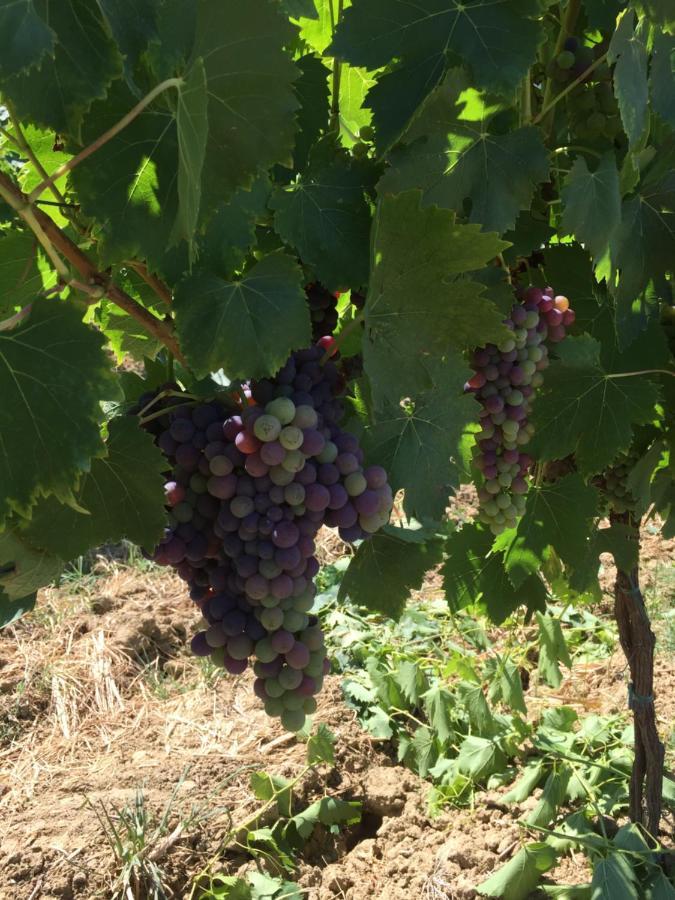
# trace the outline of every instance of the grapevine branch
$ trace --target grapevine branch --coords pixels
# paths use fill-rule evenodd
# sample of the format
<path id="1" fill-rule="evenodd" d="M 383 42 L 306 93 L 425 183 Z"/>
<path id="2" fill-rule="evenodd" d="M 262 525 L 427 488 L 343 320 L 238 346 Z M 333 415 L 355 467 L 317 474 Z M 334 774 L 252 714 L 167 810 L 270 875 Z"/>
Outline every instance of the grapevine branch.
<path id="1" fill-rule="evenodd" d="M 56 224 L 48 215 L 38 208 L 32 207 L 29 199 L 12 181 L 6 174 L 0 172 L 0 195 L 33 231 L 48 255 L 63 282 L 89 295 L 93 303 L 105 296 L 135 319 L 152 335 L 165 345 L 181 363 L 185 363 L 173 330 L 169 324 L 160 320 L 110 280 L 109 276 L 98 271 L 94 265 L 80 249 Z M 83 281 L 74 281 L 64 259 L 79 273 Z"/>
<path id="2" fill-rule="evenodd" d="M 168 286 L 160 279 L 149 270 L 146 264 L 135 260 L 127 260 L 126 265 L 133 269 L 154 292 L 163 301 L 169 306 L 172 301 L 172 293 Z"/>
<path id="3" fill-rule="evenodd" d="M 26 156 L 42 179 L 49 181 L 49 187 L 59 206 L 70 206 L 66 202 L 65 198 L 54 182 L 55 181 L 49 179 L 49 175 L 23 133 L 18 117 L 11 101 L 5 99 L 4 103 L 9 113 L 14 132 L 15 143 L 22 151 Z"/>
<path id="4" fill-rule="evenodd" d="M 157 85 L 144 97 L 124 116 L 120 120 L 84 149 L 57 169 L 52 175 L 45 178 L 35 187 L 28 197 L 28 202 L 33 203 L 48 188 L 53 187 L 55 182 L 77 166 L 125 128 L 149 105 L 163 92 L 173 87 L 180 87 L 183 79 L 177 78 L 169 78 Z"/>

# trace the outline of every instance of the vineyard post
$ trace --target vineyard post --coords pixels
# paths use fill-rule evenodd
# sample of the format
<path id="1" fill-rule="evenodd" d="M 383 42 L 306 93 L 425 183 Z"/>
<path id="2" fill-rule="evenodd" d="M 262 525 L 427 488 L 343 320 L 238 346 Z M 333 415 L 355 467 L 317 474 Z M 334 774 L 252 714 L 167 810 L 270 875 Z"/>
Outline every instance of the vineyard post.
<path id="1" fill-rule="evenodd" d="M 653 838 L 658 838 L 661 813 L 663 776 L 665 749 L 659 738 L 656 722 L 654 688 L 654 659 L 655 639 L 639 583 L 639 547 L 640 535 L 639 520 L 629 512 L 610 514 L 610 522 L 629 528 L 629 539 L 636 542 L 638 547 L 636 563 L 631 571 L 623 570 L 617 559 L 617 571 L 614 590 L 615 602 L 614 609 L 622 648 L 629 664 L 630 674 L 628 704 L 633 713 L 635 756 L 630 784 L 629 810 L 631 821 L 644 825 Z"/>

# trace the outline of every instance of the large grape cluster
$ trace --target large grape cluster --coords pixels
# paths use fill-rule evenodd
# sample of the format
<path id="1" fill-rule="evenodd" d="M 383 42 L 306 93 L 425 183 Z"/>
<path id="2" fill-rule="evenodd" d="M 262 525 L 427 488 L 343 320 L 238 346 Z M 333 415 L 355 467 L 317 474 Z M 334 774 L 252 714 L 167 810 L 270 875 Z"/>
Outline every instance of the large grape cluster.
<path id="1" fill-rule="evenodd" d="M 312 323 L 312 335 L 314 341 L 318 341 L 321 337 L 333 334 L 338 322 L 337 302 L 340 295 L 329 291 L 319 283 L 315 282 L 308 285 L 305 289 L 306 299 Z"/>
<path id="2" fill-rule="evenodd" d="M 475 373 L 465 387 L 473 393 L 481 405 L 480 418 L 481 427 L 474 450 L 474 463 L 483 475 L 483 483 L 478 492 L 480 508 L 479 517 L 496 535 L 515 524 L 524 511 L 528 486 L 527 475 L 534 460 L 524 451 L 533 434 L 533 426 L 529 419 L 534 392 L 543 382 L 542 372 L 549 365 L 547 342 L 559 342 L 565 337 L 566 327 L 572 324 L 575 316 L 566 297 L 554 294 L 553 288 L 530 287 L 517 294 L 517 299 L 505 323 L 511 335 L 498 345 L 490 344 L 474 351 L 471 363 Z"/>
<path id="3" fill-rule="evenodd" d="M 181 405 L 150 423 L 170 468 L 165 489 L 170 524 L 153 557 L 158 563 L 173 566 L 190 587 L 190 595 L 202 611 L 206 627 L 194 636 L 191 647 L 198 656 L 207 656 L 233 674 L 241 674 L 254 659 L 255 689 L 269 715 L 278 716 L 286 729 L 299 730 L 316 707 L 315 697 L 329 668 L 319 622 L 311 613 L 315 595 L 313 580 L 319 570 L 314 541 L 323 523 L 336 528 L 346 542 L 367 538 L 388 521 L 393 501 L 385 470 L 378 466 L 363 467 L 363 453 L 355 436 L 341 430 L 343 382 L 337 365 L 319 344 L 293 354 L 275 378 L 263 380 L 246 387 L 248 405 L 231 410 L 216 402 Z"/>

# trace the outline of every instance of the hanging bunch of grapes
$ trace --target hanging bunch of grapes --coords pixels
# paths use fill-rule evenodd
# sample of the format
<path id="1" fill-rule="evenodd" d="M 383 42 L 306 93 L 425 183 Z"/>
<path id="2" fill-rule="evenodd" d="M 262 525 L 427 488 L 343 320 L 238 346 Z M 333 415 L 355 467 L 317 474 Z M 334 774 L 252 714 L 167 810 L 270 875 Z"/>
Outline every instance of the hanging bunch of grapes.
<path id="1" fill-rule="evenodd" d="M 482 473 L 483 483 L 479 488 L 480 518 L 496 534 L 516 525 L 525 508 L 528 473 L 534 460 L 525 451 L 533 433 L 533 427 L 529 419 L 534 393 L 543 382 L 543 371 L 549 364 L 547 343 L 561 342 L 575 317 L 567 298 L 554 292 L 552 288 L 531 287 L 516 292 L 517 298 L 505 323 L 511 335 L 498 345 L 492 344 L 474 351 L 471 362 L 475 372 L 465 389 L 473 393 L 480 404 L 480 430 L 474 450 L 474 465 Z"/>
<path id="2" fill-rule="evenodd" d="M 325 341 L 293 354 L 276 376 L 246 387 L 247 405 L 232 409 L 215 402 L 178 405 L 167 414 L 145 416 L 167 461 L 169 472 L 165 488 L 170 524 L 153 557 L 159 564 L 172 565 L 189 586 L 192 599 L 199 605 L 207 626 L 192 639 L 193 652 L 210 658 L 233 674 L 241 674 L 253 659 L 255 690 L 269 715 L 279 717 L 288 730 L 299 730 L 316 707 L 315 697 L 329 668 L 318 618 L 311 615 L 315 592 L 313 581 L 320 567 L 315 554 L 315 537 L 323 524 L 334 527 L 347 543 L 367 538 L 388 522 L 393 500 L 386 473 L 380 466 L 364 467 L 363 453 L 355 436 L 341 430 L 343 381 L 337 362 L 326 358 Z"/>

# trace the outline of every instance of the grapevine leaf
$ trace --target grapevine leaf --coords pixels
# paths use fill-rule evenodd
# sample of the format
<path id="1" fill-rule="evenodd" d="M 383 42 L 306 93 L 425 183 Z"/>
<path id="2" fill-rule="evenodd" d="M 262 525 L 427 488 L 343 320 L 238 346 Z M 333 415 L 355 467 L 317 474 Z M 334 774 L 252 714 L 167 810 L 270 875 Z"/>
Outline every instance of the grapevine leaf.
<path id="1" fill-rule="evenodd" d="M 208 100 L 206 74 L 202 58 L 195 59 L 178 92 L 178 99 L 176 120 L 178 147 L 178 211 L 171 237 L 172 243 L 178 243 L 182 238 L 191 243 L 199 217 L 202 189 L 201 185 L 208 131 L 207 105 Z"/>
<path id="2" fill-rule="evenodd" d="M 270 206 L 275 212 L 275 229 L 285 241 L 296 249 L 303 262 L 314 269 L 319 280 L 330 290 L 357 287 L 367 282 L 369 265 L 368 254 L 371 218 L 370 210 L 365 198 L 361 171 L 352 164 L 347 154 L 342 151 L 330 151 L 333 145 L 326 143 L 315 150 L 308 169 L 295 183 L 277 189 L 272 196 Z"/>
<path id="3" fill-rule="evenodd" d="M 358 135 L 359 131 L 363 126 L 370 125 L 372 120 L 372 111 L 364 105 L 365 98 L 375 82 L 374 77 L 365 69 L 346 65 L 342 68 L 339 89 L 339 97 L 340 119 L 342 128 L 341 135 L 343 143 L 348 145 L 354 142 L 353 135 Z"/>
<path id="4" fill-rule="evenodd" d="M 31 125 L 23 126 L 23 130 L 27 142 L 44 170 L 51 173 L 61 166 L 71 158 L 71 154 L 65 151 L 63 144 L 52 132 L 39 129 Z M 25 193 L 30 193 L 37 185 L 43 181 L 43 175 L 31 161 L 20 170 L 19 178 L 22 189 Z M 59 209 L 52 207 L 52 216 L 60 227 L 67 226 L 69 222 Z M 67 179 L 65 175 L 55 181 L 55 186 L 64 192 Z"/>
<path id="5" fill-rule="evenodd" d="M 463 383 L 464 361 L 454 354 L 434 368 L 435 385 L 430 390 L 418 393 L 403 404 L 386 404 L 377 412 L 375 422 L 367 428 L 364 438 L 367 453 L 387 468 L 393 490 L 405 489 L 404 508 L 408 516 L 441 519 L 451 488 L 457 486 L 463 469 L 460 453 L 460 445 L 465 427 L 472 421 L 475 415 L 474 405 L 468 395 L 457 394 L 457 384 Z"/>
<path id="6" fill-rule="evenodd" d="M 675 51 L 675 37 L 664 33 L 656 29 L 654 35 L 654 41 L 650 74 L 652 105 L 655 111 L 671 128 L 675 129 L 675 71 L 673 61 L 673 55 Z"/>
<path id="7" fill-rule="evenodd" d="M 11 624 L 33 609 L 35 605 L 37 597 L 36 593 L 32 593 L 22 598 L 10 600 L 6 593 L 0 587 L 0 629 L 1 629 Z M 1 577 L 1 568 L 0 570 L 0 579 Z"/>
<path id="8" fill-rule="evenodd" d="M 460 681 L 457 687 L 458 695 L 467 714 L 473 731 L 481 736 L 490 736 L 494 731 L 495 722 L 486 699 L 481 685 L 464 681 Z"/>
<path id="9" fill-rule="evenodd" d="M 643 376 L 614 378 L 599 367 L 585 366 L 574 368 L 557 361 L 547 372 L 544 385 L 534 403 L 533 416 L 535 431 L 531 446 L 533 455 L 543 461 L 563 458 L 574 452 L 581 475 L 589 475 L 601 471 L 616 458 L 618 454 L 630 446 L 634 424 L 645 424 L 651 420 L 654 406 L 659 396 L 658 386 Z"/>
<path id="10" fill-rule="evenodd" d="M 77 504 L 85 513 L 50 498 L 38 505 L 26 530 L 29 541 L 69 561 L 93 546 L 126 538 L 150 550 L 159 542 L 166 524 L 162 473 L 166 463 L 161 453 L 155 446 L 151 435 L 141 429 L 133 416 L 116 418 L 110 423 L 106 457 L 93 461 L 90 472 L 83 476 L 75 495 Z"/>
<path id="11" fill-rule="evenodd" d="M 296 831 L 300 838 L 306 841 L 312 834 L 317 823 L 327 826 L 340 824 L 347 825 L 359 823 L 361 816 L 361 803 L 357 801 L 347 801 L 334 797 L 324 797 L 290 819 L 288 826 L 292 831 Z"/>
<path id="12" fill-rule="evenodd" d="M 648 91 L 647 74 L 648 56 L 643 37 L 643 29 L 636 21 L 636 14 L 631 10 L 627 10 L 623 15 L 611 40 L 608 53 L 608 63 L 615 63 L 614 72 L 614 92 L 617 100 L 622 121 L 631 146 L 635 145 L 641 137 L 647 124 L 648 106 Z"/>
<path id="13" fill-rule="evenodd" d="M 341 599 L 348 597 L 357 605 L 380 611 L 392 618 L 398 618 L 403 611 L 405 603 L 411 591 L 420 587 L 425 575 L 440 559 L 440 545 L 436 543 L 420 544 L 411 544 L 387 534 L 380 533 L 360 545 L 342 580 L 339 593 Z"/>
<path id="14" fill-rule="evenodd" d="M 300 38 L 309 46 L 321 56 L 331 42 L 333 28 L 334 10 L 332 6 L 333 0 L 315 0 L 315 6 L 314 13 L 310 16 L 306 14 L 300 15 Z M 349 0 L 345 0 L 345 6 L 349 5 Z"/>
<path id="15" fill-rule="evenodd" d="M 443 744 L 447 743 L 454 734 L 454 730 L 452 726 L 452 711 L 456 705 L 456 697 L 440 684 L 436 684 L 426 692 L 423 698 L 424 708 L 430 724 Z"/>
<path id="16" fill-rule="evenodd" d="M 176 180 L 178 145 L 176 125 L 173 115 L 166 107 L 159 107 L 139 116 L 114 138 L 101 147 L 73 171 L 71 178 L 78 195 L 83 213 L 103 223 L 101 256 L 103 263 L 117 262 L 125 258 L 145 258 L 153 267 L 163 259 L 178 211 Z M 86 117 L 82 131 L 83 144 L 89 144 L 120 119 L 135 103 L 135 97 L 121 79 L 112 86 L 105 101 L 94 104 Z"/>
<path id="17" fill-rule="evenodd" d="M 537 612 L 536 616 L 539 627 L 539 662 L 538 669 L 540 674 L 549 685 L 556 688 L 560 686 L 562 679 L 559 662 L 563 663 L 569 670 L 573 666 L 561 626 L 560 621 L 554 617 Z"/>
<path id="18" fill-rule="evenodd" d="M 573 473 L 551 483 L 544 483 L 531 489 L 528 497 L 526 510 L 515 531 L 502 534 L 496 544 L 505 548 L 505 565 L 514 584 L 517 588 L 528 575 L 538 572 L 542 567 L 547 546 L 551 545 L 566 565 L 575 568 L 582 564 L 588 551 L 588 543 L 594 531 L 593 520 L 598 511 L 598 492 L 592 485 L 586 484 L 579 474 Z"/>
<path id="19" fill-rule="evenodd" d="M 187 278 L 178 285 L 174 303 L 177 330 L 182 347 L 197 376 L 205 376 L 222 368 L 230 378 L 259 378 L 273 374 L 283 365 L 291 351 L 307 345 L 311 341 L 310 319 L 302 286 L 302 273 L 296 263 L 283 253 L 274 253 L 263 258 L 249 269 L 239 280 L 228 282 L 211 273 L 201 272 Z"/>
<path id="20" fill-rule="evenodd" d="M 301 107 L 297 115 L 298 130 L 293 155 L 294 170 L 299 171 L 304 170 L 308 161 L 310 149 L 327 129 L 329 118 L 329 94 L 328 81 L 329 71 L 320 59 L 312 55 L 305 55 L 296 62 L 301 74 L 295 84 L 295 91 Z"/>
<path id="21" fill-rule="evenodd" d="M 399 69 L 413 71 L 421 59 L 434 60 L 441 64 L 448 53 L 456 54 L 469 65 L 478 84 L 482 87 L 509 92 L 523 78 L 535 57 L 540 35 L 540 25 L 533 20 L 540 15 L 540 6 L 533 0 L 515 0 L 507 5 L 495 5 L 483 0 L 461 3 L 456 0 L 424 0 L 413 6 L 403 0 L 355 0 L 351 8 L 346 10 L 328 52 L 356 65 L 373 69 L 390 64 L 391 60 L 398 60 Z"/>
<path id="22" fill-rule="evenodd" d="M 663 871 L 660 870 L 651 875 L 645 887 L 645 900 L 675 900 L 675 887 L 672 882 Z"/>
<path id="23" fill-rule="evenodd" d="M 564 766 L 550 773 L 546 781 L 538 804 L 526 818 L 526 823 L 531 826 L 542 828 L 549 826 L 557 816 L 559 808 L 564 802 L 568 783 L 572 774 L 572 770 L 568 766 Z"/>
<path id="24" fill-rule="evenodd" d="M 507 661 L 501 666 L 500 673 L 500 680 L 501 696 L 504 703 L 512 709 L 526 715 L 527 709 L 524 697 L 520 672 L 517 666 L 512 663 Z"/>
<path id="25" fill-rule="evenodd" d="M 257 171 L 278 163 L 289 164 L 296 131 L 295 112 L 299 106 L 292 85 L 300 73 L 284 49 L 294 38 L 295 32 L 276 5 L 266 0 L 203 0 L 199 3 L 193 58 L 203 57 L 207 78 L 209 97 L 208 113 L 209 129 L 203 184 L 205 199 L 211 208 L 231 195 L 238 187 L 248 184 Z"/>
<path id="26" fill-rule="evenodd" d="M 509 133 L 490 133 L 489 121 L 502 108 L 500 103 L 489 103 L 468 86 L 468 80 L 463 70 L 452 69 L 439 89 L 433 93 L 405 136 L 406 146 L 392 153 L 391 165 L 380 182 L 380 191 L 396 193 L 417 187 L 423 190 L 423 205 L 434 205 L 463 212 L 467 200 L 470 204 L 469 222 L 480 224 L 485 230 L 501 233 L 514 227 L 519 211 L 529 209 L 536 184 L 547 180 L 549 173 L 548 155 L 538 128 L 522 127 Z"/>
<path id="27" fill-rule="evenodd" d="M 36 295 L 55 282 L 55 277 L 41 271 L 38 245 L 32 233 L 15 230 L 10 230 L 4 234 L 0 231 L 0 282 L 2 289 L 0 296 L 0 318 L 5 318 L 18 306 L 23 306 L 33 300 Z"/>
<path id="28" fill-rule="evenodd" d="M 467 525 L 447 538 L 445 548 L 447 557 L 442 569 L 446 599 L 451 609 L 459 609 L 482 599 L 482 603 L 494 623 L 500 623 L 520 605 L 525 604 L 531 609 L 545 609 L 546 589 L 538 575 L 530 575 L 515 589 L 504 566 L 503 555 L 499 552 L 491 552 L 493 537 L 488 531 L 477 525 Z"/>
<path id="29" fill-rule="evenodd" d="M 314 0 L 282 0 L 282 4 L 289 15 L 294 18 L 299 18 L 304 17 L 316 19 L 318 15 L 315 5 Z"/>
<path id="30" fill-rule="evenodd" d="M 625 6 L 622 0 L 585 0 L 584 7 L 584 11 L 591 28 L 603 31 L 610 31 L 614 29 L 617 17 Z"/>
<path id="31" fill-rule="evenodd" d="M 365 102 L 372 111 L 372 119 L 376 129 L 376 148 L 382 153 L 399 138 L 405 127 L 433 89 L 438 85 L 444 73 L 446 62 L 444 57 L 432 56 L 410 61 L 405 66 L 380 75 L 369 91 Z"/>
<path id="32" fill-rule="evenodd" d="M 536 762 L 526 765 L 522 771 L 521 776 L 509 791 L 509 792 L 502 797 L 503 802 L 508 804 L 515 803 L 522 803 L 530 796 L 541 781 L 545 771 L 543 760 L 537 760 Z"/>
<path id="33" fill-rule="evenodd" d="M 504 336 L 503 317 L 499 310 L 484 294 L 485 286 L 469 279 L 466 274 L 480 269 L 506 246 L 495 234 L 481 233 L 479 226 L 456 224 L 452 212 L 435 208 L 420 208 L 420 192 L 411 191 L 394 197 L 386 196 L 381 199 L 373 236 L 373 263 L 365 311 L 364 365 L 372 386 L 374 405 L 379 408 L 385 401 L 395 404 L 418 389 L 428 389 L 433 382 L 425 362 L 431 354 L 445 355 L 450 347 L 478 346 L 490 341 L 499 342 Z M 396 371 L 392 372 L 391 359 L 397 359 Z"/>
<path id="34" fill-rule="evenodd" d="M 35 0 L 14 0 L 14 2 L 4 3 L 0 7 L 0 78 L 4 79 L 17 74 L 39 64 L 45 55 L 52 53 L 55 41 L 55 34 L 46 22 L 42 19 L 37 10 Z"/>
<path id="35" fill-rule="evenodd" d="M 617 307 L 616 325 L 620 348 L 626 348 L 646 326 L 650 318 L 657 318 L 657 303 L 644 293 L 650 280 L 671 268 L 675 252 L 675 174 L 670 173 L 661 183 L 644 187 L 640 193 L 625 200 L 622 205 L 621 222 L 613 237 L 611 244 L 611 257 L 615 278 L 619 271 L 618 284 L 613 287 Z"/>
<path id="36" fill-rule="evenodd" d="M 157 20 L 160 3 L 156 0 L 97 0 L 99 5 L 122 54 L 125 58 L 125 67 L 127 79 L 133 85 L 133 71 L 152 40 L 158 40 Z"/>
<path id="37" fill-rule="evenodd" d="M 17 603 L 19 608 L 23 608 L 30 603 L 30 597 L 40 588 L 54 580 L 62 570 L 65 561 L 56 555 L 46 552 L 30 543 L 22 532 L 15 528 L 9 528 L 0 533 L 0 597 L 6 598 L 10 604 Z M 9 609 L 15 613 L 17 609 L 10 605 Z"/>
<path id="38" fill-rule="evenodd" d="M 504 769 L 507 761 L 504 753 L 495 741 L 481 737 L 471 735 L 466 737 L 460 746 L 459 754 L 457 758 L 458 771 L 470 777 L 477 782 L 485 782 L 490 775 Z"/>
<path id="39" fill-rule="evenodd" d="M 589 170 L 585 160 L 582 156 L 577 157 L 561 191 L 563 206 L 562 227 L 570 234 L 574 234 L 578 241 L 586 245 L 595 259 L 600 259 L 608 249 L 611 236 L 621 220 L 621 197 L 619 187 L 619 179 L 614 152 L 609 152 L 603 156 L 594 172 Z"/>
<path id="40" fill-rule="evenodd" d="M 335 761 L 335 756 L 334 749 L 336 741 L 335 735 L 324 724 L 320 724 L 317 730 L 309 739 L 307 743 L 307 764 L 311 766 L 323 763 L 333 765 Z"/>
<path id="41" fill-rule="evenodd" d="M 592 583 L 596 580 L 600 563 L 599 559 L 602 553 L 608 553 L 613 556 L 618 567 L 625 571 L 630 571 L 638 564 L 638 546 L 634 538 L 633 530 L 627 526 L 617 523 L 609 527 L 601 528 L 596 530 L 589 545 L 586 557 L 570 575 L 570 585 L 574 590 L 581 591 L 587 590 Z"/>
<path id="42" fill-rule="evenodd" d="M 477 890 L 480 894 L 512 900 L 525 900 L 537 886 L 542 874 L 552 868 L 555 864 L 557 857 L 555 850 L 546 843 L 529 843 L 522 847 L 511 860 L 495 872 L 485 881 L 478 885 Z"/>
<path id="43" fill-rule="evenodd" d="M 3 94 L 13 101 L 19 118 L 78 139 L 82 122 L 89 107 L 95 99 L 105 97 L 109 85 L 121 72 L 121 58 L 117 48 L 111 39 L 97 4 L 82 0 L 73 0 L 67 3 L 50 4 L 43 0 L 37 6 L 49 21 L 49 28 L 43 23 L 35 35 L 43 50 L 35 52 L 41 64 L 3 81 Z M 31 2 L 31 32 L 35 31 L 36 9 Z M 53 31 L 57 37 L 52 51 L 48 35 Z M 28 3 L 19 3 L 19 7 L 29 7 Z M 33 62 L 36 58 L 31 51 Z"/>
<path id="44" fill-rule="evenodd" d="M 635 883 L 635 874 L 625 856 L 619 853 L 613 853 L 607 857 L 599 859 L 594 866 L 591 887 L 592 891 L 591 900 L 603 900 L 608 897 L 618 900 L 637 900 L 638 894 Z"/>
<path id="45" fill-rule="evenodd" d="M 39 495 L 53 492 L 62 499 L 69 498 L 73 483 L 80 474 L 88 470 L 91 457 L 101 455 L 105 449 L 98 430 L 102 415 L 99 403 L 101 399 L 114 399 L 118 389 L 102 346 L 103 337 L 81 321 L 81 314 L 76 308 L 57 301 L 35 300 L 31 314 L 11 331 L 0 332 L 0 436 L 0 522 L 4 520 L 10 508 L 26 515 Z"/>

